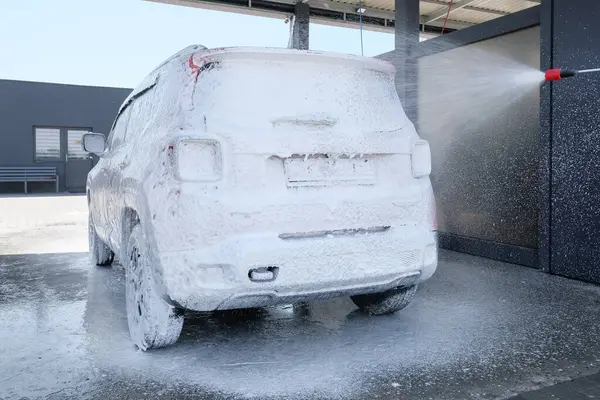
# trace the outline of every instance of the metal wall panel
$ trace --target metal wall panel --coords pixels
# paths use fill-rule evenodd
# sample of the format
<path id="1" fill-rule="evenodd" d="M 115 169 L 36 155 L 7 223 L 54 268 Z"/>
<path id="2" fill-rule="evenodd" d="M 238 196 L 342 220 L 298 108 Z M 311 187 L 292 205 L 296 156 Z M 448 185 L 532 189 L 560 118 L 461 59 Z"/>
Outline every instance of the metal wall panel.
<path id="1" fill-rule="evenodd" d="M 539 86 L 532 86 L 525 92 L 510 94 L 505 92 L 506 102 L 499 101 L 493 93 L 499 86 L 490 86 L 489 90 L 479 87 L 479 92 L 466 89 L 473 85 L 484 85 L 487 80 L 479 81 L 472 73 L 484 71 L 486 63 L 496 63 L 500 60 L 510 60 L 509 64 L 520 63 L 539 69 L 540 57 L 540 32 L 538 26 L 419 58 L 418 64 L 418 124 L 421 135 L 431 143 L 433 162 L 432 180 L 438 203 L 438 218 L 441 232 L 462 237 L 534 249 L 538 248 L 538 220 L 539 200 L 537 191 L 539 158 Z M 445 68 L 453 69 L 444 75 Z"/>
<path id="2" fill-rule="evenodd" d="M 544 123 L 544 135 L 551 134 L 546 145 L 550 147 L 550 235 L 545 235 L 546 245 L 550 250 L 549 272 L 600 284 L 600 134 L 600 73 L 582 75 L 551 84 L 549 123 Z M 547 14 L 543 23 L 551 25 L 550 61 L 556 68 L 586 69 L 600 67 L 600 58 L 598 48 L 600 3 L 587 0 L 547 1 Z"/>

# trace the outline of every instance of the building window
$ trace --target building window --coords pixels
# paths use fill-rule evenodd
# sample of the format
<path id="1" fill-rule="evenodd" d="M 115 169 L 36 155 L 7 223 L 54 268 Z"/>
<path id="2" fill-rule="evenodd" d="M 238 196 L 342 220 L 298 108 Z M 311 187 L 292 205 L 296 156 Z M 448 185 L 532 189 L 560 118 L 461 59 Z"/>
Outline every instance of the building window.
<path id="1" fill-rule="evenodd" d="M 46 161 L 59 160 L 61 154 L 60 149 L 61 135 L 60 129 L 56 128 L 35 128 L 35 157 L 36 161 Z"/>
<path id="2" fill-rule="evenodd" d="M 89 153 L 85 152 L 82 145 L 82 139 L 83 135 L 89 132 L 89 130 L 73 129 L 67 129 L 67 140 L 68 146 L 67 159 L 86 159 L 90 157 Z"/>

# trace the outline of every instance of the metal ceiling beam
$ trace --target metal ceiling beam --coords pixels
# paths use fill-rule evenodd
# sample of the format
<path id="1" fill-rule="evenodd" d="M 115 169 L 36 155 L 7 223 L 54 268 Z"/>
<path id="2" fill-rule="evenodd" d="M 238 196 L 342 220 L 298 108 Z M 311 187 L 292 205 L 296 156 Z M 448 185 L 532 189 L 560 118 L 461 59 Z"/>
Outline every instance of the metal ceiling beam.
<path id="1" fill-rule="evenodd" d="M 490 14 L 502 16 L 508 15 L 511 13 L 503 11 L 492 9 L 483 8 L 474 6 L 466 6 L 462 9 L 473 11 Z M 443 6 L 448 6 L 448 3 L 445 2 L 440 0 L 419 0 L 423 3 L 432 4 Z"/>
<path id="2" fill-rule="evenodd" d="M 474 24 L 462 21 L 458 21 L 450 19 L 449 19 L 446 24 L 446 28 L 456 29 L 460 29 L 468 27 L 474 25 Z M 443 25 L 441 22 L 435 21 L 432 23 L 427 22 L 428 16 L 423 16 L 421 17 L 420 18 L 420 24 L 423 25 L 440 27 Z"/>
<path id="3" fill-rule="evenodd" d="M 310 23 L 313 23 L 326 26 L 332 26 L 344 28 L 355 29 L 359 29 L 360 27 L 359 23 L 352 21 L 337 20 L 319 16 L 315 16 L 311 15 L 310 19 Z M 364 24 L 362 28 L 366 31 L 377 32 L 392 34 L 395 32 L 394 27 L 390 26 L 389 27 L 374 25 Z"/>
<path id="4" fill-rule="evenodd" d="M 276 0 L 272 1 L 266 0 L 145 0 L 153 2 L 184 6 L 250 15 L 275 18 L 282 20 L 294 14 L 294 7 L 298 0 Z M 356 7 L 350 4 L 339 3 L 331 0 L 302 0 L 311 6 L 310 22 L 328 26 L 336 26 L 354 29 L 358 29 L 360 26 Z M 373 31 L 389 33 L 395 33 L 394 25 L 395 13 L 384 10 L 370 8 L 364 12 L 363 29 L 367 31 Z M 445 28 L 453 30 L 465 28 L 474 24 L 452 20 L 450 17 Z M 425 17 L 421 17 L 420 24 L 425 26 L 425 29 L 435 30 L 441 27 L 442 21 L 436 21 L 426 24 Z"/>
<path id="5" fill-rule="evenodd" d="M 304 0 L 303 2 L 308 3 L 312 9 L 339 12 L 346 14 L 358 15 L 357 10 L 358 6 L 336 2 L 329 0 Z M 379 18 L 390 22 L 395 20 L 395 11 L 389 11 L 378 9 L 365 7 L 364 17 L 368 17 Z M 461 22 L 449 19 L 447 27 L 453 29 L 460 29 L 474 25 L 469 23 Z M 353 25 L 354 21 L 350 21 L 343 18 L 339 24 L 333 24 L 338 26 L 353 27 L 347 25 Z M 279 3 L 294 4 L 298 1 L 296 0 L 278 0 Z M 421 17 L 420 24 L 429 24 L 424 20 L 428 17 Z M 381 31 L 389 31 L 386 29 L 374 29 Z M 315 19 L 318 17 L 311 16 L 311 20 Z M 319 20 L 327 20 L 325 18 L 318 18 Z M 369 24 L 364 24 L 366 30 Z M 439 24 L 435 23 L 431 26 L 436 26 Z M 337 21 L 332 19 L 327 19 L 331 21 Z M 504 13 L 501 15 L 505 15 L 508 13 Z M 440 2 L 444 4 L 448 3 Z"/>
<path id="6" fill-rule="evenodd" d="M 342 12 L 352 14 L 358 14 L 357 10 L 359 6 L 355 6 L 350 4 L 338 3 L 328 0 L 329 1 L 321 0 L 308 0 L 308 4 L 309 4 L 311 8 L 328 10 Z M 395 20 L 395 12 L 372 8 L 364 7 L 365 9 L 363 16 L 367 17 L 371 17 L 391 20 Z"/>
<path id="7" fill-rule="evenodd" d="M 239 4 L 231 4 L 226 1 L 212 0 L 208 1 L 196 0 L 144 0 L 151 2 L 205 9 L 224 12 L 237 13 L 248 15 L 276 18 L 284 18 L 293 14 L 293 4 L 281 4 L 287 8 L 287 10 L 266 10 L 255 7 L 250 7 L 251 3 Z"/>
<path id="8" fill-rule="evenodd" d="M 436 20 L 444 17 L 450 13 L 465 7 L 478 0 L 460 0 L 454 3 L 453 3 L 452 7 L 449 12 L 448 7 L 446 7 L 441 9 L 425 17 L 426 24 L 432 22 Z"/>

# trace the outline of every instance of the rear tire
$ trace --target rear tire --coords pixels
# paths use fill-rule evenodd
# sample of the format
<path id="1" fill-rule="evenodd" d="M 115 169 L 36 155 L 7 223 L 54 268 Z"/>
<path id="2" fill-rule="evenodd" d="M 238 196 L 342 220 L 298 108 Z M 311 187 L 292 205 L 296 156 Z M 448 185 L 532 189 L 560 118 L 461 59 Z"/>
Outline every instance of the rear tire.
<path id="1" fill-rule="evenodd" d="M 128 324 L 131 338 L 135 345 L 143 351 L 152 348 L 158 348 L 168 346 L 176 342 L 180 335 L 183 325 L 183 316 L 172 306 L 165 301 L 157 289 L 153 276 L 149 247 L 143 233 L 142 227 L 138 224 L 133 229 L 128 241 L 125 263 L 126 277 L 126 300 Z"/>
<path id="2" fill-rule="evenodd" d="M 88 231 L 89 249 L 89 253 L 91 261 L 94 265 L 103 266 L 110 266 L 114 259 L 114 254 L 110 248 L 100 239 L 96 233 L 92 219 L 91 212 L 88 217 Z"/>
<path id="3" fill-rule="evenodd" d="M 412 285 L 412 286 L 397 288 L 386 291 L 386 292 L 370 294 L 351 296 L 351 299 L 360 309 L 373 315 L 383 315 L 393 313 L 401 310 L 407 306 L 412 301 L 417 290 L 417 285 Z"/>

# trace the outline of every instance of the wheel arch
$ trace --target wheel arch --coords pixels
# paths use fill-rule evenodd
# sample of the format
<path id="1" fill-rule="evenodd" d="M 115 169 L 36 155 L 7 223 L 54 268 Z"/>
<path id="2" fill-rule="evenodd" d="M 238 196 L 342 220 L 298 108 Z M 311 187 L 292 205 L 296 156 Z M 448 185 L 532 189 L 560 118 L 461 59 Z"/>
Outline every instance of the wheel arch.
<path id="1" fill-rule="evenodd" d="M 140 216 L 138 212 L 135 208 L 131 207 L 125 207 L 122 212 L 121 217 L 121 237 L 120 254 L 121 258 L 125 256 L 125 254 L 129 237 L 134 227 L 140 223 Z"/>

